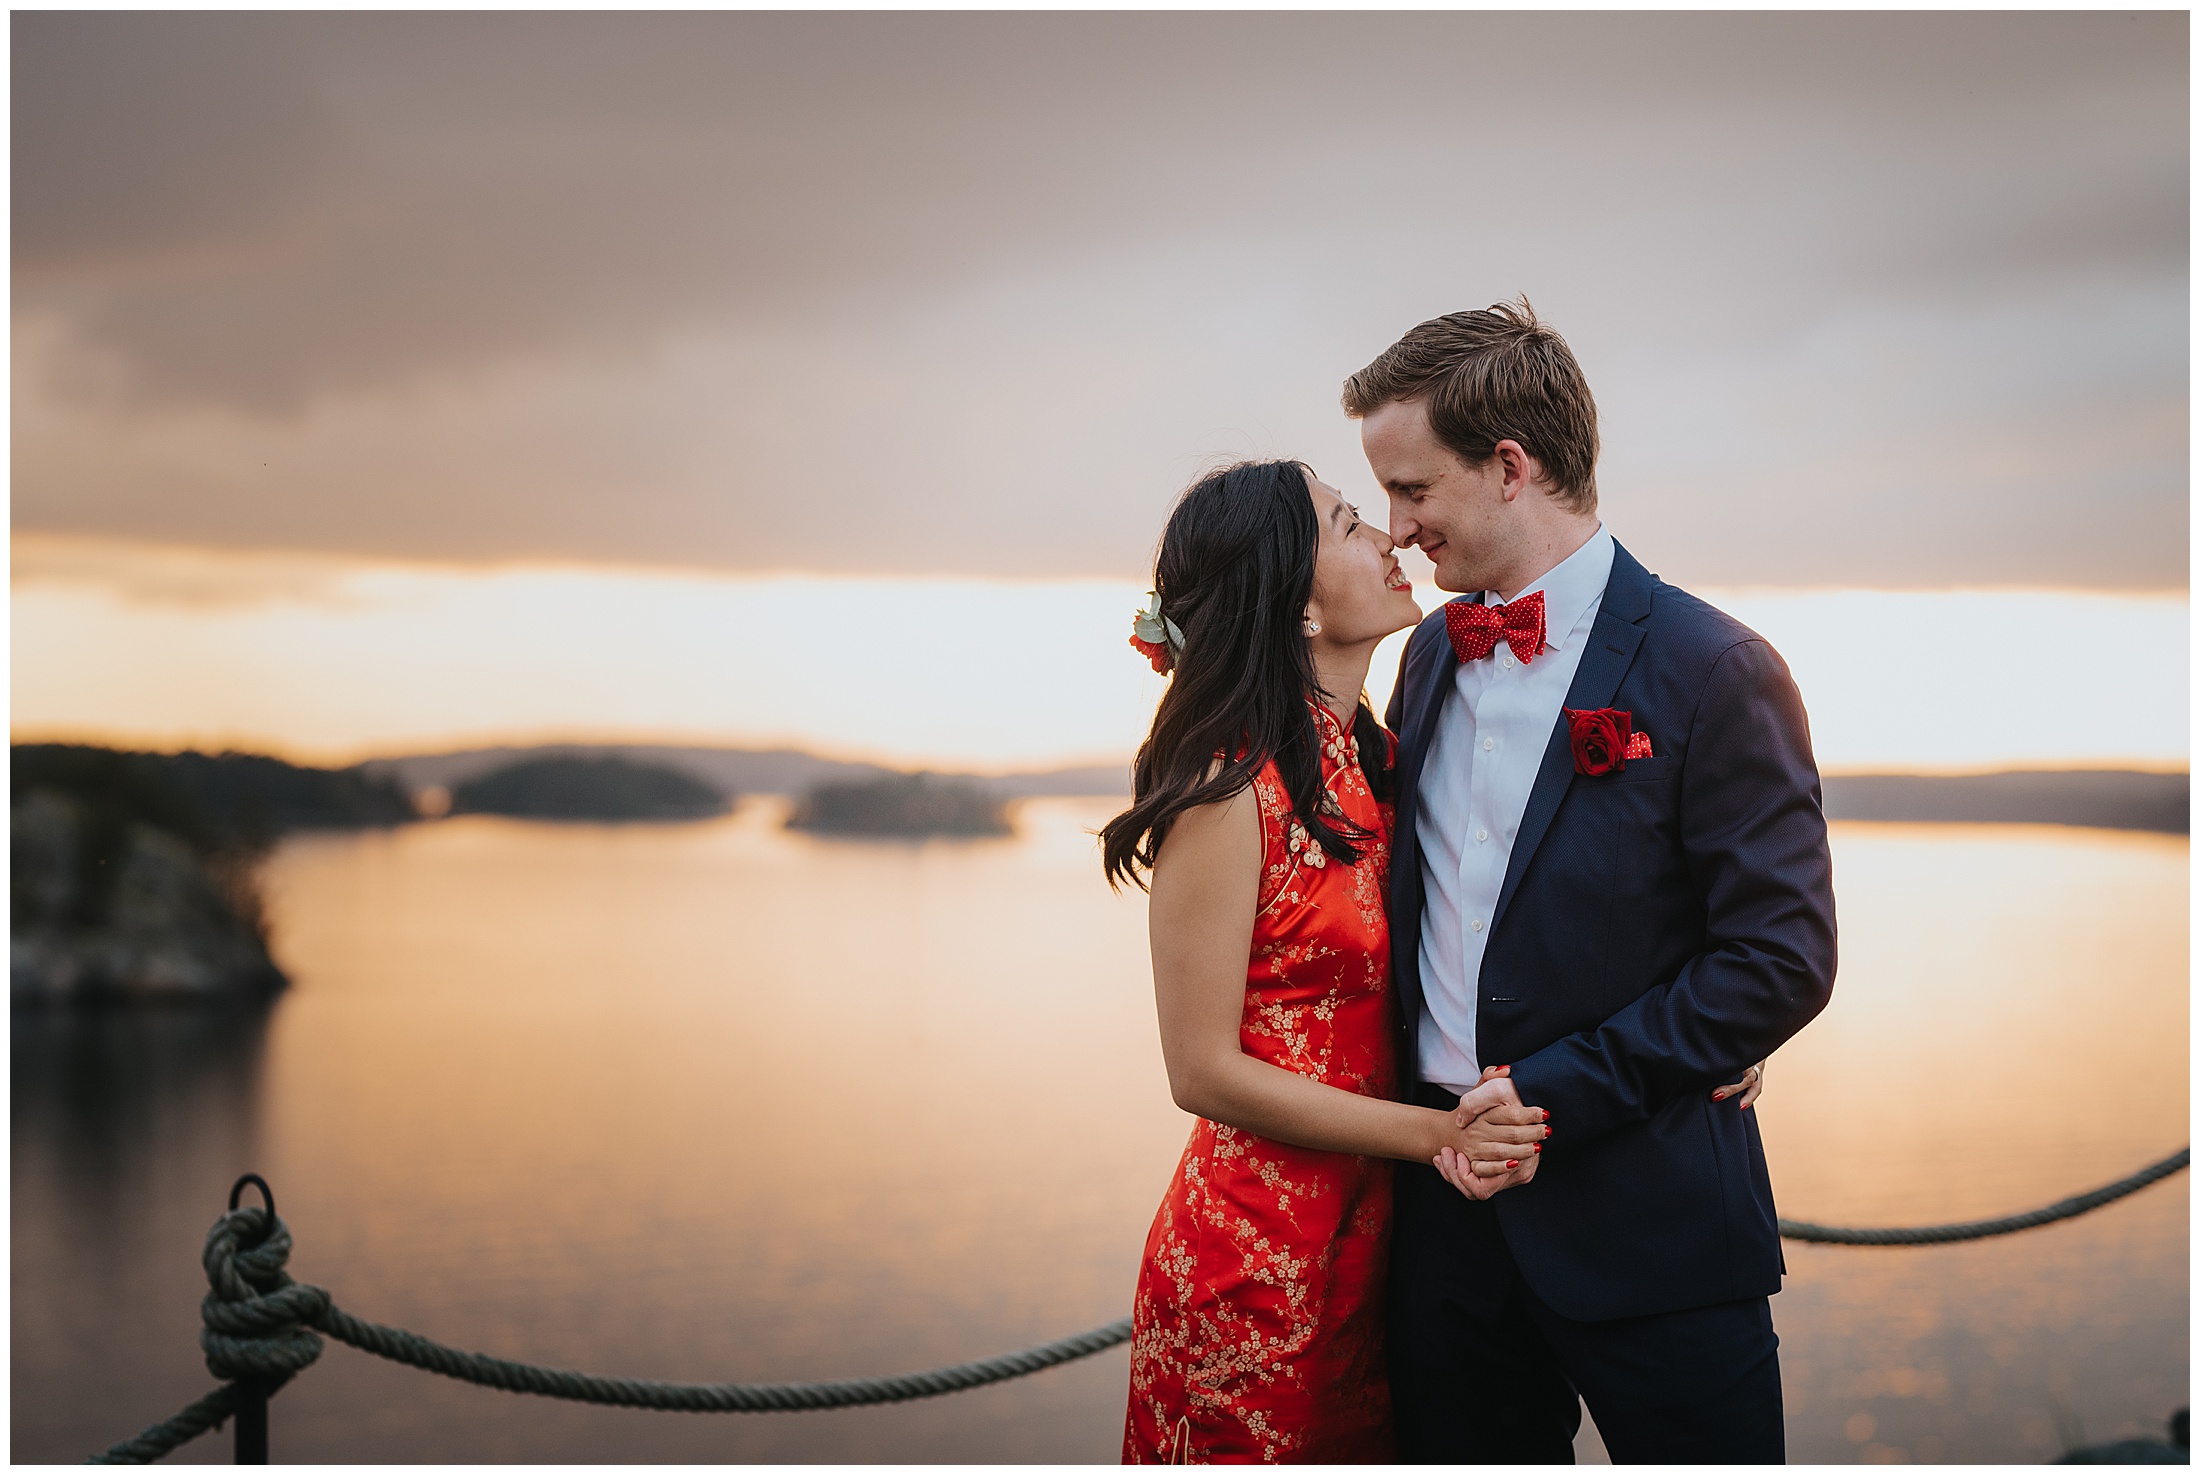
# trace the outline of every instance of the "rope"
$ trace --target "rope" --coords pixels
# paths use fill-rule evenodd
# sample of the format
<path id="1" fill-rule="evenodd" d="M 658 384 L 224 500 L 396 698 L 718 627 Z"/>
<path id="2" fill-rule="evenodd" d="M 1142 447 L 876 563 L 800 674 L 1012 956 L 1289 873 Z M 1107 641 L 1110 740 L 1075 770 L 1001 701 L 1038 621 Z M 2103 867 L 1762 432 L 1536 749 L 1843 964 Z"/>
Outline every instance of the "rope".
<path id="1" fill-rule="evenodd" d="M 201 1343 L 210 1373 L 230 1381 L 166 1420 L 94 1457 L 91 1463 L 142 1463 L 156 1460 L 231 1416 L 240 1378 L 264 1383 L 270 1394 L 320 1357 L 322 1333 L 372 1355 L 464 1381 L 508 1391 L 613 1406 L 684 1412 L 767 1412 L 853 1407 L 932 1397 L 1012 1379 L 1094 1354 L 1130 1340 L 1131 1318 L 1014 1353 L 896 1377 L 759 1384 L 688 1384 L 594 1376 L 455 1350 L 411 1332 L 359 1320 L 335 1306 L 325 1289 L 294 1282 L 285 1270 L 293 1239 L 273 1208 L 245 1207 L 225 1214 L 210 1230 L 202 1261 L 211 1288 L 202 1303 Z M 1811 1242 L 1866 1245 L 1937 1244 L 1991 1237 L 2071 1218 L 2120 1199 L 2189 1166 L 2189 1147 L 2114 1184 L 2026 1213 L 1993 1220 L 1905 1229 L 1851 1229 L 1780 1220 L 1781 1237 Z"/>
<path id="2" fill-rule="evenodd" d="M 91 1463 L 150 1463 L 227 1420 L 234 1411 L 240 1380 L 253 1380 L 272 1393 L 319 1357 L 323 1343 L 306 1325 L 328 1306 L 326 1291 L 294 1283 L 285 1268 L 293 1242 L 287 1226 L 268 1209 L 254 1206 L 226 1212 L 210 1229 L 201 1259 L 210 1287 L 202 1303 L 201 1345 L 209 1372 L 226 1383 L 180 1412 L 93 1458 Z"/>
<path id="3" fill-rule="evenodd" d="M 606 1405 L 684 1412 L 752 1412 L 810 1410 L 898 1402 L 960 1391 L 1018 1377 L 1102 1351 L 1130 1339 L 1132 1321 L 1127 1317 L 1087 1332 L 1014 1353 L 903 1376 L 799 1383 L 730 1384 L 687 1384 L 604 1377 L 526 1364 L 448 1348 L 410 1332 L 365 1322 L 331 1306 L 318 1325 L 331 1336 L 370 1354 L 461 1380 L 510 1391 Z"/>
<path id="4" fill-rule="evenodd" d="M 285 1269 L 293 1241 L 286 1224 L 268 1209 L 252 1206 L 230 1210 L 211 1228 L 201 1259 L 211 1288 L 202 1302 L 201 1346 L 209 1372 L 220 1380 L 257 1379 L 271 1384 L 286 1381 L 319 1358 L 323 1343 L 308 1326 L 329 1307 L 330 1297 L 322 1288 L 295 1283 Z"/>
<path id="5" fill-rule="evenodd" d="M 171 1418 L 151 1426 L 134 1438 L 118 1443 L 103 1453 L 92 1457 L 87 1463 L 108 1464 L 151 1463 L 210 1429 L 217 1428 L 232 1414 L 233 1386 L 223 1386 L 199 1399 Z"/>
<path id="6" fill-rule="evenodd" d="M 1808 1242 L 1876 1246 L 1950 1243 L 2002 1235 L 2082 1215 L 2124 1197 L 2189 1166 L 2190 1146 L 2108 1186 L 2031 1211 L 1995 1219 L 1910 1228 L 1857 1229 L 1833 1227 L 1782 1219 L 1778 1229 L 1783 1238 Z"/>
<path id="7" fill-rule="evenodd" d="M 754 1412 L 822 1409 L 898 1402 L 961 1391 L 1025 1375 L 1100 1352 L 1130 1339 L 1130 1318 L 1025 1350 L 898 1377 L 767 1384 L 688 1384 L 605 1377 L 532 1365 L 449 1348 L 414 1333 L 361 1320 L 335 1307 L 325 1289 L 294 1282 L 285 1270 L 293 1242 L 286 1224 L 267 1209 L 252 1206 L 229 1211 L 210 1230 L 202 1259 L 210 1288 L 202 1303 L 201 1343 L 210 1373 L 229 1382 L 179 1413 L 94 1458 L 94 1463 L 145 1463 L 159 1458 L 232 1415 L 238 1378 L 264 1381 L 270 1392 L 319 1358 L 324 1343 L 316 1330 L 372 1355 L 483 1386 L 603 1405 L 688 1412 Z"/>

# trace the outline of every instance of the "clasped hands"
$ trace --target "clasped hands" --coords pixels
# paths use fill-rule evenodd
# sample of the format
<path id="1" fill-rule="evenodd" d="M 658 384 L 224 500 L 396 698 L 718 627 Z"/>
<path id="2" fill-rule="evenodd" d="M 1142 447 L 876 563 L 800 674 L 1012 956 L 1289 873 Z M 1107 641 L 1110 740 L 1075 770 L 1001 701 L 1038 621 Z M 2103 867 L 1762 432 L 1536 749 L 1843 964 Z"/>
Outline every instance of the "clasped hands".
<path id="1" fill-rule="evenodd" d="M 1541 1159 L 1543 1142 L 1553 1134 L 1549 1110 L 1524 1104 L 1509 1077 L 1509 1066 L 1485 1067 L 1475 1087 L 1462 1097 L 1452 1116 L 1454 1140 L 1440 1148 L 1432 1163 L 1445 1180 L 1472 1199 L 1483 1200 L 1532 1180 Z M 1721 1101 L 1738 1094 L 1742 1110 L 1751 1106 L 1762 1090 L 1762 1064 L 1747 1071 L 1742 1080 L 1712 1092 L 1712 1100 Z"/>
<path id="2" fill-rule="evenodd" d="M 1444 1179 L 1472 1199 L 1485 1200 L 1504 1189 L 1531 1182 L 1539 1163 L 1543 1141 L 1552 1134 L 1548 1109 L 1523 1105 L 1509 1077 L 1509 1066 L 1485 1067 L 1475 1087 L 1462 1097 L 1452 1116 L 1453 1141 L 1438 1149 L 1433 1165 Z"/>

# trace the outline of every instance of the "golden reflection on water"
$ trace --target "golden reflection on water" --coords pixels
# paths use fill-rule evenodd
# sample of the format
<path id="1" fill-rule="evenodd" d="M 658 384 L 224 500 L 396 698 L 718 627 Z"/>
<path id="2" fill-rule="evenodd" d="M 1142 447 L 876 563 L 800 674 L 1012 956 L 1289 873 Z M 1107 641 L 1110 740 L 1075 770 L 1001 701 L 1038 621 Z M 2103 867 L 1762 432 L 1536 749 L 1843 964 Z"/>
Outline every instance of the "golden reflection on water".
<path id="1" fill-rule="evenodd" d="M 1776 1058 L 1761 1110 L 1778 1202 L 1785 1217 L 1845 1224 L 1917 1224 L 1999 1216 L 2093 1188 L 2167 1155 L 2188 1140 L 2188 849 L 2184 838 L 2043 827 L 1835 825 L 1835 878 L 1843 954 L 1830 1008 Z M 1787 1289 L 1775 1301 L 1795 1459 L 2038 1461 L 2059 1453 L 2066 1435 L 2096 1441 L 2161 1432 L 2161 1419 L 2187 1401 L 2189 1188 L 2183 1176 L 2080 1220 L 1973 1245 L 1890 1249 L 1789 1245 Z"/>
<path id="2" fill-rule="evenodd" d="M 682 1379 L 791 1379 L 907 1370 L 1046 1340 L 1123 1314 L 1144 1232 L 1187 1128 L 1167 1096 L 1152 1016 L 1141 898 L 1107 893 L 1091 847 L 1107 801 L 1033 801 L 1016 840 L 892 845 L 814 839 L 779 829 L 780 803 L 757 799 L 724 821 L 682 826 L 547 826 L 479 818 L 286 843 L 266 873 L 279 953 L 298 983 L 240 1058 L 152 1092 L 145 1121 L 98 1118 L 108 1146 L 95 1154 L 54 1070 L 24 1068 L 35 1033 L 17 1021 L 14 1414 L 17 1458 L 75 1458 L 197 1395 L 195 1248 L 233 1172 L 265 1171 L 299 1240 L 292 1268 L 355 1313 L 489 1352 L 605 1372 Z M 2027 1207 L 2109 1180 L 2179 1145 L 2186 1127 L 2185 842 L 2070 830 L 1845 825 L 1835 831 L 1844 959 L 1833 1007 L 1775 1061 L 1763 1117 L 1784 1214 L 1844 1223 L 1919 1223 Z M 1790 1247 L 1790 1289 L 1777 1299 L 1795 1459 L 2038 1459 L 2054 1452 L 2056 1399 L 2097 1439 L 2139 1430 L 2180 1403 L 2187 1370 L 2183 1178 L 2084 1220 L 1985 1245 L 1905 1251 Z M 900 1408 L 766 1417 L 681 1417 L 578 1408 L 473 1390 L 333 1348 L 277 1402 L 277 1457 L 304 1460 L 1112 1460 L 1121 1422 L 1123 1352 L 984 1391 Z M 133 1055 L 105 1035 L 73 1047 L 126 1074 Z"/>

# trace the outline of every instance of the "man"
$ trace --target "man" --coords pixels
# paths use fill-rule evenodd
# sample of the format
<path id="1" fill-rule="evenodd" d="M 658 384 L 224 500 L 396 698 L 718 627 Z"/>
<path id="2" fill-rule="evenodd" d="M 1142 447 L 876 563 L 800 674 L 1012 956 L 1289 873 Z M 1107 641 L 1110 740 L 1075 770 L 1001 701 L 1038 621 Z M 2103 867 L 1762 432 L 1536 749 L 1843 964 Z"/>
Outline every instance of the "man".
<path id="1" fill-rule="evenodd" d="M 1805 711 L 1784 663 L 1765 641 L 1729 617 L 1647 573 L 1597 520 L 1595 404 L 1572 353 L 1523 301 L 1424 322 L 1345 384 L 1344 403 L 1389 503 L 1391 538 L 1430 557 L 1439 587 L 1463 596 L 1430 615 L 1409 640 L 1387 719 L 1401 740 L 1391 913 L 1402 1075 L 1412 1099 L 1472 1116 L 1501 1100 L 1549 1110 L 1541 1157 L 1461 1193 L 1432 1167 L 1398 1167 L 1388 1345 L 1403 1460 L 1570 1462 L 1581 1394 L 1617 1461 L 1779 1461 L 1785 1456 L 1779 1375 L 1768 1301 L 1784 1269 L 1757 1119 L 1721 1087 L 1791 1037 L 1828 1002 L 1836 958 L 1830 860 Z"/>

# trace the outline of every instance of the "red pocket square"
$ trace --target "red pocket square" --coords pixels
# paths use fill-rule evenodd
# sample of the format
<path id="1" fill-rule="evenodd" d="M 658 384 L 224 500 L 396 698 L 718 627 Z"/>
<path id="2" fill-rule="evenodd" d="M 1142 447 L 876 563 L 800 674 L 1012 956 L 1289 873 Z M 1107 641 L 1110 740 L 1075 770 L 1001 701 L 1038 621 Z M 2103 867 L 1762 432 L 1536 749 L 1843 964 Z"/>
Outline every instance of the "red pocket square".
<path id="1" fill-rule="evenodd" d="M 1638 730 L 1632 732 L 1628 739 L 1624 752 L 1624 758 L 1628 760 L 1654 758 L 1651 742 L 1646 733 Z"/>

